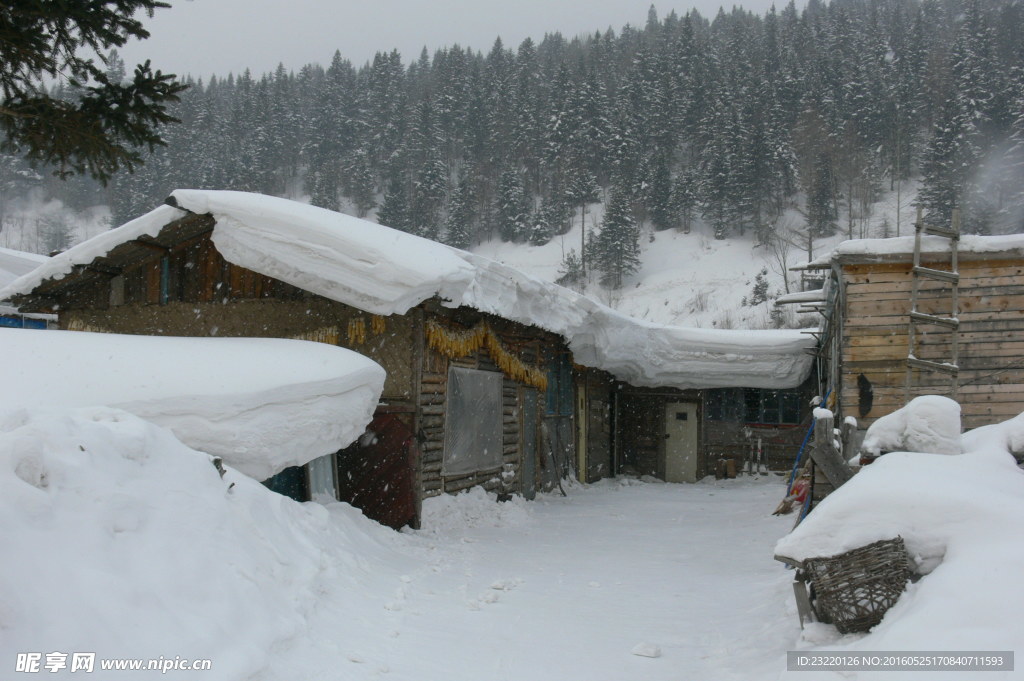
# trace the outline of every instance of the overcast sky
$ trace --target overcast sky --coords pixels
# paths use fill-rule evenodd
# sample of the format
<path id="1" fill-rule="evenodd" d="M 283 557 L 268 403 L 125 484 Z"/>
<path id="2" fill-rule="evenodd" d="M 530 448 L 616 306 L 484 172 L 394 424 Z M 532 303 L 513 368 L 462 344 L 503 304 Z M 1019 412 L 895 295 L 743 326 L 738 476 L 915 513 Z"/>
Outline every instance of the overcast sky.
<path id="1" fill-rule="evenodd" d="M 274 70 L 279 62 L 292 71 L 313 62 L 328 66 L 336 49 L 357 67 L 372 59 L 375 52 L 398 48 L 406 64 L 418 57 L 424 45 L 432 55 L 435 49 L 456 44 L 486 53 L 499 35 L 507 47 L 515 48 L 527 36 L 539 41 L 545 33 L 559 31 L 567 38 L 613 27 L 617 33 L 626 22 L 641 28 L 646 22 L 649 0 L 384 0 L 170 0 L 171 9 L 158 10 L 154 18 L 145 22 L 152 36 L 147 40 L 126 45 L 120 52 L 130 68 L 150 57 L 155 68 L 182 76 L 189 74 L 206 80 L 212 74 L 223 76 L 250 68 L 255 76 Z M 660 18 L 673 9 L 681 16 L 694 7 L 707 18 L 713 18 L 723 3 L 729 10 L 734 3 L 763 16 L 774 0 L 744 0 L 735 3 L 716 0 L 666 0 L 654 3 Z M 780 10 L 789 0 L 777 0 Z"/>

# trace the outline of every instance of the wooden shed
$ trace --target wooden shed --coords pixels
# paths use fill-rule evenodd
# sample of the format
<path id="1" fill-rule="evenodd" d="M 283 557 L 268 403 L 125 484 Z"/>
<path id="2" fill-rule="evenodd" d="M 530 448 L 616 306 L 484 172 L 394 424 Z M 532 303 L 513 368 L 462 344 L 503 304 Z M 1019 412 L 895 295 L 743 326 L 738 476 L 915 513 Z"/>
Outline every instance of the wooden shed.
<path id="1" fill-rule="evenodd" d="M 400 315 L 375 315 L 228 262 L 210 240 L 215 221 L 211 215 L 189 213 L 144 236 L 122 241 L 63 277 L 49 279 L 15 300 L 22 310 L 59 310 L 59 326 L 71 330 L 151 335 L 279 337 L 319 341 L 349 347 L 379 362 L 388 372 L 382 400 L 365 436 L 331 460 L 284 471 L 267 485 L 303 500 L 313 497 L 318 487 L 334 487 L 337 498 L 362 508 L 368 516 L 395 527 L 417 525 L 422 499 L 479 485 L 495 493 L 532 495 L 578 469 L 588 481 L 610 475 L 610 429 L 606 421 L 612 381 L 604 371 L 574 365 L 565 341 L 556 334 L 466 307 L 446 308 L 435 296 Z M 582 409 L 596 418 L 577 420 L 577 395 Z M 590 449 L 597 453 L 593 462 L 584 453 Z M 576 422 L 587 423 L 591 427 L 577 430 Z"/>
<path id="2" fill-rule="evenodd" d="M 957 251 L 955 304 L 949 277 L 919 277 L 914 347 L 910 349 L 911 300 L 914 283 L 914 237 L 852 241 L 840 245 L 828 259 L 810 265 L 830 274 L 829 295 L 824 312 L 827 323 L 822 350 L 828 368 L 827 383 L 834 393 L 837 421 L 853 415 L 861 431 L 918 395 L 936 394 L 954 397 L 961 403 L 964 429 L 1005 420 L 1024 411 L 1024 339 L 1024 237 L 1017 235 L 1001 237 L 962 236 Z M 940 273 L 952 272 L 949 242 L 925 237 L 918 267 Z M 908 364 L 908 358 L 947 367 L 946 371 L 921 368 L 922 362 Z"/>
<path id="3" fill-rule="evenodd" d="M 813 374 L 798 387 L 783 389 L 751 388 L 716 388 L 704 389 L 640 388 L 620 383 L 615 394 L 617 428 L 615 433 L 616 471 L 650 476 L 672 482 L 694 482 L 706 476 L 731 477 L 739 474 L 790 470 L 810 423 L 811 401 L 817 390 L 817 381 Z"/>

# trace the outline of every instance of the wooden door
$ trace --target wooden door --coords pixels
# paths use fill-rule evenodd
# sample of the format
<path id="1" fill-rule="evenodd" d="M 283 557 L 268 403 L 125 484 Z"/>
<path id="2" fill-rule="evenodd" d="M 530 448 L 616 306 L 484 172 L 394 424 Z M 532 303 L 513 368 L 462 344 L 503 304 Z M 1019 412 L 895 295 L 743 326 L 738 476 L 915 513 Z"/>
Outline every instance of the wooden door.
<path id="1" fill-rule="evenodd" d="M 699 424 L 697 418 L 697 404 L 690 402 L 670 402 L 665 405 L 665 481 L 670 482 L 691 482 L 697 482 L 699 431 Z"/>

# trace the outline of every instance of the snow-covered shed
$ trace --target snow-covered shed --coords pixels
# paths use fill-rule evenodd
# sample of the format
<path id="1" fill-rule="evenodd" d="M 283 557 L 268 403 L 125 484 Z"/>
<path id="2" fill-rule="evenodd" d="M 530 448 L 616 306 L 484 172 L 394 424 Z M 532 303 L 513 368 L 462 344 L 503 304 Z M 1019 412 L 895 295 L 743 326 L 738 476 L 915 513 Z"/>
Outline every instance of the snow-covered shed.
<path id="1" fill-rule="evenodd" d="M 804 267 L 826 272 L 829 278 L 821 352 L 829 371 L 824 379 L 834 393 L 837 421 L 855 416 L 861 429 L 906 404 L 913 397 L 929 394 L 955 396 L 962 406 L 963 425 L 967 429 L 1007 419 L 1024 411 L 1024 339 L 1024 234 L 997 236 L 959 235 L 955 270 L 951 268 L 952 250 L 948 237 L 921 236 L 914 346 L 911 350 L 911 300 L 914 283 L 914 236 L 847 241 Z"/>
<path id="2" fill-rule="evenodd" d="M 616 423 L 629 421 L 631 395 L 644 388 L 658 397 L 656 433 L 645 433 L 660 458 L 657 471 L 670 480 L 694 480 L 710 471 L 701 446 L 702 397 L 706 388 L 773 390 L 799 387 L 811 372 L 813 339 L 796 331 L 726 331 L 662 326 L 627 317 L 591 299 L 487 259 L 369 222 L 292 201 L 236 192 L 178 190 L 157 210 L 69 250 L 0 292 L 25 310 L 59 311 L 61 328 L 156 335 L 257 336 L 311 339 L 349 347 L 380 362 L 387 372 L 382 402 L 365 438 L 338 456 L 340 496 L 390 524 L 416 523 L 422 498 L 482 484 L 495 491 L 527 495 L 570 471 L 589 481 L 618 471 L 630 444 L 626 428 L 612 429 Z"/>

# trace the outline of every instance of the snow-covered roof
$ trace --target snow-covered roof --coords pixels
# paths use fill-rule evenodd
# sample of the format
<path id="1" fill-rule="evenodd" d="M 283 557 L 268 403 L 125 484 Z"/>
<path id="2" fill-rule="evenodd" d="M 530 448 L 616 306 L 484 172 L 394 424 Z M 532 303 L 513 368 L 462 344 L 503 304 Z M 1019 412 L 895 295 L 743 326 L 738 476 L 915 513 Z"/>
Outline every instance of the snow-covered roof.
<path id="1" fill-rule="evenodd" d="M 905 236 L 883 239 L 854 239 L 841 242 L 831 251 L 818 257 L 804 265 L 799 269 L 827 269 L 833 261 L 859 261 L 908 259 L 914 252 L 914 236 Z M 981 257 L 992 254 L 1006 254 L 1012 257 L 1024 257 L 1024 233 L 992 236 L 968 235 L 961 236 L 958 248 L 959 254 L 966 257 Z M 941 254 L 950 252 L 949 238 L 927 235 L 922 237 L 921 252 L 925 254 Z"/>
<path id="2" fill-rule="evenodd" d="M 335 452 L 355 440 L 369 423 L 383 388 L 384 370 L 371 360 L 344 348 L 306 341 L 270 339 L 153 337 L 50 330 L 0 329 L 0 346 L 5 350 L 0 369 L 0 415 L 38 407 L 57 408 L 102 406 L 117 407 L 172 430 L 187 445 L 220 457 L 239 470 L 261 481 L 288 466 L 303 464 L 319 456 Z"/>
<path id="3" fill-rule="evenodd" d="M 720 330 L 663 326 L 628 317 L 596 301 L 488 259 L 371 222 L 289 200 L 241 192 L 180 190 L 173 192 L 167 204 L 119 228 L 100 235 L 53 258 L 49 263 L 0 291 L 0 299 L 27 294 L 48 279 L 59 278 L 109 252 L 114 246 L 145 236 L 156 236 L 164 226 L 190 212 L 212 215 L 216 223 L 211 238 L 221 255 L 229 262 L 367 312 L 384 315 L 401 314 L 436 295 L 448 307 L 466 306 L 524 324 L 535 325 L 565 337 L 579 364 L 607 370 L 620 379 L 638 386 L 693 388 L 734 387 L 797 387 L 810 373 L 814 338 L 793 330 Z"/>
<path id="4" fill-rule="evenodd" d="M 774 306 L 823 302 L 826 300 L 826 291 L 823 289 L 815 289 L 815 290 L 796 292 L 783 295 L 775 299 Z"/>
<path id="5" fill-rule="evenodd" d="M 50 259 L 46 256 L 4 248 L 0 248 L 0 287 L 4 286 L 33 270 Z"/>
<path id="6" fill-rule="evenodd" d="M 0 247 L 0 287 L 4 287 L 20 277 L 30 272 L 49 260 L 47 256 Z M 5 305 L 0 305 L 0 315 L 18 314 L 17 308 Z M 55 319 L 55 315 L 43 315 L 36 314 L 24 316 L 31 318 L 48 320 Z"/>

